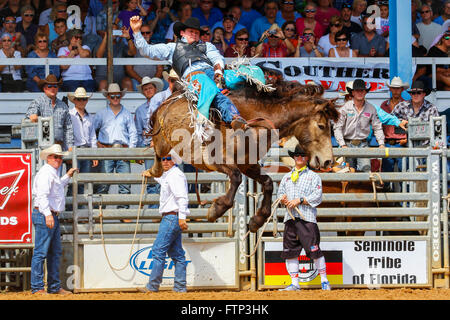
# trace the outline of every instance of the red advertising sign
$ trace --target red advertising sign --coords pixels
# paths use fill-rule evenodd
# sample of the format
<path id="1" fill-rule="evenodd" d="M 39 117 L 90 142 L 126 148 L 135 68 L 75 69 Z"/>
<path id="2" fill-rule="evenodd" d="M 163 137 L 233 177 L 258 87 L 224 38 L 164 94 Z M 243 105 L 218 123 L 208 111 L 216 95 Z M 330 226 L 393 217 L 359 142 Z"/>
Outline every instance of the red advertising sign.
<path id="1" fill-rule="evenodd" d="M 31 214 L 32 198 L 31 187 L 32 165 L 32 158 L 31 153 L 24 153 L 14 154 L 0 153 L 0 243 L 4 244 L 23 243 L 32 243 L 32 223 Z"/>

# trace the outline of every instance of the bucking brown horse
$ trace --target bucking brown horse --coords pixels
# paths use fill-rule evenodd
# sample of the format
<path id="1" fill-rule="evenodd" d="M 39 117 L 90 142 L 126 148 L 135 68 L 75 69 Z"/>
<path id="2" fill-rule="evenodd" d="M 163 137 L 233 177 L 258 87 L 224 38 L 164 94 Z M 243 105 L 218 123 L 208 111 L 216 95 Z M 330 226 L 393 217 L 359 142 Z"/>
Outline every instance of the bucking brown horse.
<path id="1" fill-rule="evenodd" d="M 184 162 L 189 163 L 201 170 L 222 172 L 228 175 L 230 180 L 230 187 L 226 194 L 214 200 L 207 214 L 208 221 L 213 222 L 233 206 L 236 192 L 242 180 L 242 173 L 262 185 L 263 195 L 261 206 L 249 222 L 249 230 L 254 233 L 260 228 L 271 214 L 273 184 L 272 180 L 262 169 L 258 162 L 267 152 L 271 145 L 282 137 L 295 136 L 298 140 L 301 147 L 309 153 L 311 166 L 324 168 L 330 165 L 333 160 L 331 137 L 330 120 L 337 120 L 338 114 L 334 100 L 322 98 L 323 90 L 320 86 L 302 85 L 290 82 L 280 82 L 273 92 L 258 92 L 256 88 L 248 84 L 241 88 L 230 93 L 229 97 L 238 109 L 242 117 L 251 123 L 249 129 L 234 131 L 224 122 L 216 121 L 214 133 L 208 141 L 201 143 L 191 137 L 193 132 L 189 103 L 181 91 L 176 92 L 151 115 L 150 124 L 155 154 L 155 161 L 153 167 L 147 173 L 154 177 L 160 177 L 163 172 L 160 159 L 174 149 L 180 155 Z"/>

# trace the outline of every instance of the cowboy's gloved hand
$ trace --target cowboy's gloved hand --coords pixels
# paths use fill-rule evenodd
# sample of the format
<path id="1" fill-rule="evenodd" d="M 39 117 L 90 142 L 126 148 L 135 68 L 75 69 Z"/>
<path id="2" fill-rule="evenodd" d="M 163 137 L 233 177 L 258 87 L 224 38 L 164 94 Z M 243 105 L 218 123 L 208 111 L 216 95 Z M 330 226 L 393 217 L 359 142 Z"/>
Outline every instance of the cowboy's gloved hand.
<path id="1" fill-rule="evenodd" d="M 223 75 L 224 74 L 218 73 L 216 72 L 214 75 L 214 81 L 219 85 L 223 85 L 225 81 Z"/>

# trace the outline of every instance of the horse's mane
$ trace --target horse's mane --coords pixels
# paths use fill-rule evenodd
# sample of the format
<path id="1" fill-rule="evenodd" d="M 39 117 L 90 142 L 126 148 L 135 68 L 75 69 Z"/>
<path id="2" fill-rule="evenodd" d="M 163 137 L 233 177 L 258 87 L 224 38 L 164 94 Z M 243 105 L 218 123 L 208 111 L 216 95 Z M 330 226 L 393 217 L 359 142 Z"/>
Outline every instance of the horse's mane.
<path id="1" fill-rule="evenodd" d="M 275 103 L 280 104 L 288 103 L 293 100 L 317 98 L 321 97 L 323 95 L 324 91 L 323 87 L 319 85 L 303 85 L 295 81 L 288 81 L 282 80 L 271 85 L 276 89 L 273 91 L 263 91 L 265 90 L 258 91 L 255 85 L 249 83 L 245 83 L 244 86 L 239 89 L 232 91 L 233 95 L 245 97 L 247 99 L 253 99 L 264 104 L 271 104 Z"/>

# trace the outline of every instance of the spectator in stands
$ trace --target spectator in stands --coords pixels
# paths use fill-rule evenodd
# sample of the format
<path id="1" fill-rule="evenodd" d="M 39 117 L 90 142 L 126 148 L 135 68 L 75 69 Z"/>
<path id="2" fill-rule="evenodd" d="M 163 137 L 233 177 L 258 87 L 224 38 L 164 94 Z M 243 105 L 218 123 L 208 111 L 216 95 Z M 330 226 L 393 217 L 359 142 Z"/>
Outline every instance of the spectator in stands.
<path id="1" fill-rule="evenodd" d="M 192 7 L 190 3 L 187 2 L 185 3 L 180 4 L 178 11 L 177 10 L 178 15 L 178 19 L 175 21 L 171 23 L 165 36 L 166 42 L 171 42 L 175 41 L 175 36 L 173 30 L 173 26 L 175 22 L 179 21 L 183 23 L 189 18 L 192 16 Z"/>
<path id="2" fill-rule="evenodd" d="M 206 43 L 207 42 L 211 42 L 212 38 L 212 33 L 210 27 L 208 25 L 200 26 L 201 32 L 200 40 Z"/>
<path id="3" fill-rule="evenodd" d="M 176 16 L 172 12 L 170 8 L 171 6 L 171 1 L 155 1 L 155 10 L 150 13 L 147 17 L 147 19 L 143 19 L 144 22 L 148 24 L 153 32 L 152 41 L 154 43 L 165 43 L 166 35 L 168 31 L 170 26 L 173 22 L 177 20 Z M 165 4 L 165 7 L 161 8 L 161 4 Z"/>
<path id="4" fill-rule="evenodd" d="M 237 23 L 240 15 L 240 8 L 237 6 L 233 6 L 224 16 L 223 20 L 220 21 L 214 24 L 212 30 L 214 30 L 218 27 L 222 27 L 226 32 L 228 30 L 224 27 L 227 25 L 228 26 L 227 28 L 231 30 L 231 34 L 233 35 L 238 31 L 244 28 L 245 28 L 245 26 L 241 24 Z M 233 37 L 231 35 L 227 37 L 229 38 Z M 224 21 L 228 20 L 226 23 Z M 229 44 L 231 43 L 226 42 Z M 234 14 L 231 13 L 234 12 Z"/>
<path id="5" fill-rule="evenodd" d="M 368 22 L 369 16 L 364 16 L 362 21 L 363 25 L 363 31 L 359 33 L 354 35 L 352 39 L 352 49 L 356 51 L 359 57 L 382 57 L 385 55 L 386 47 L 386 42 L 383 37 L 377 34 L 376 32 Z"/>
<path id="6" fill-rule="evenodd" d="M 325 30 L 321 25 L 315 18 L 317 11 L 317 5 L 312 2 L 308 2 L 304 9 L 304 18 L 300 18 L 296 20 L 296 24 L 297 34 L 302 35 L 305 28 L 310 29 L 314 31 L 316 41 L 322 37 L 325 31 Z"/>
<path id="7" fill-rule="evenodd" d="M 146 148 L 150 148 L 151 141 L 151 137 L 147 136 L 149 125 L 148 126 L 149 120 L 148 115 L 150 115 L 156 110 L 149 110 L 152 98 L 158 93 L 162 91 L 164 84 L 160 78 L 154 78 L 144 77 L 141 84 L 138 87 L 139 92 L 145 96 L 146 102 L 138 107 L 135 112 L 135 124 L 138 138 L 137 147 Z M 147 194 L 159 194 L 160 189 L 158 184 L 147 184 Z M 146 170 L 150 169 L 154 163 L 153 159 L 137 162 L 140 164 L 144 163 Z M 149 205 L 149 208 L 158 208 L 158 204 Z"/>
<path id="8" fill-rule="evenodd" d="M 113 58 L 131 57 L 136 55 L 137 51 L 135 46 L 130 36 L 127 28 L 123 26 L 121 36 L 113 36 Z M 127 90 L 132 91 L 133 87 L 131 79 L 126 76 L 125 66 L 121 65 L 116 65 L 113 69 L 113 81 L 116 83 L 120 83 L 122 88 L 126 88 Z M 106 90 L 108 84 L 107 81 L 107 65 L 98 65 L 96 69 L 95 78 L 96 85 L 98 86 L 98 91 Z M 95 53 L 95 57 L 100 58 L 107 58 L 107 34 L 105 34 L 100 45 Z M 127 44 L 123 40 L 125 39 Z"/>
<path id="9" fill-rule="evenodd" d="M 57 79 L 54 74 L 50 74 L 43 80 L 38 83 L 39 88 L 45 93 L 31 102 L 26 113 L 26 118 L 30 119 L 33 122 L 37 122 L 39 116 L 44 117 L 53 117 L 54 135 L 55 143 L 60 144 L 64 150 L 72 150 L 74 138 L 73 133 L 73 128 L 68 106 L 64 102 L 57 98 L 57 94 L 62 81 Z"/>
<path id="10" fill-rule="evenodd" d="M 1 79 L 1 92 L 22 92 L 24 87 L 21 75 L 22 65 L 0 65 Z M 10 58 L 21 59 L 21 53 L 12 47 L 13 36 L 8 33 L 3 33 L 1 36 L 2 47 L 0 51 L 0 58 Z"/>
<path id="11" fill-rule="evenodd" d="M 299 38 L 298 42 L 294 56 L 297 57 L 323 57 L 324 53 L 320 50 L 322 49 L 316 45 L 316 38 L 313 30 L 309 28 L 305 28 L 302 35 Z"/>
<path id="12" fill-rule="evenodd" d="M 434 19 L 434 22 L 439 24 L 442 25 L 443 25 L 445 21 L 450 19 L 450 0 L 446 0 L 443 5 L 442 11 L 441 15 Z"/>
<path id="13" fill-rule="evenodd" d="M 218 27 L 214 29 L 211 41 L 210 41 L 217 49 L 220 53 L 222 55 L 224 55 L 224 52 L 227 50 L 228 46 L 228 45 L 224 38 L 224 29 L 220 27 Z"/>
<path id="14" fill-rule="evenodd" d="M 402 97 L 402 92 L 408 88 L 409 84 L 402 81 L 400 77 L 394 77 L 390 83 L 388 82 L 386 83 L 391 93 L 391 98 L 383 102 L 380 107 L 383 110 L 388 113 L 391 113 L 398 104 L 404 100 Z M 383 130 L 385 137 L 385 146 L 388 148 L 398 148 L 406 146 L 407 140 L 406 133 L 397 133 L 395 126 L 391 125 L 387 125 L 383 124 Z M 382 172 L 393 172 L 396 162 L 400 172 L 402 168 L 401 158 L 386 158 L 382 160 Z M 405 124 L 408 122 L 406 118 L 401 121 Z"/>
<path id="15" fill-rule="evenodd" d="M 7 6 L 6 6 L 1 10 L 0 11 L 0 21 L 4 21 L 7 17 L 12 17 L 18 22 L 17 20 L 20 16 L 20 0 L 8 0 L 7 2 Z"/>
<path id="16" fill-rule="evenodd" d="M 94 127 L 97 132 L 98 129 L 98 140 L 97 144 L 99 148 L 135 148 L 138 140 L 133 117 L 131 113 L 121 104 L 121 100 L 127 90 L 121 90 L 117 83 L 110 83 L 108 89 L 103 91 L 103 95 L 107 98 L 108 102 L 107 107 L 97 112 L 94 121 Z M 130 173 L 130 162 L 126 160 L 103 160 L 101 166 L 101 173 Z M 119 194 L 129 194 L 131 193 L 129 184 L 119 184 Z M 98 191 L 99 194 L 107 194 L 109 190 L 109 185 L 104 184 L 99 186 Z M 118 205 L 117 209 L 128 209 L 130 205 Z M 125 219 L 121 222 L 128 222 Z"/>
<path id="17" fill-rule="evenodd" d="M 82 0 L 77 4 L 80 8 L 80 12 L 81 28 L 83 32 L 83 36 L 87 36 L 93 34 L 97 35 L 96 32 L 96 17 L 90 12 L 89 8 L 90 0 Z"/>
<path id="18" fill-rule="evenodd" d="M 213 29 L 215 23 L 223 19 L 223 15 L 220 9 L 214 7 L 214 0 L 199 0 L 199 6 L 192 11 L 192 17 L 199 19 L 201 25 L 209 25 Z"/>
<path id="19" fill-rule="evenodd" d="M 40 159 L 46 162 L 38 172 L 34 178 L 32 191 L 33 205 L 32 220 L 34 227 L 35 242 L 31 264 L 31 293 L 40 295 L 48 293 L 66 295 L 72 293 L 61 288 L 60 273 L 60 263 L 62 251 L 60 227 L 58 215 L 63 211 L 65 206 L 64 187 L 69 183 L 72 176 L 77 169 L 71 168 L 61 179 L 57 173 L 61 169 L 63 156 L 68 154 L 63 153 L 60 145 L 54 145 L 45 149 L 40 152 Z M 44 266 L 45 262 L 47 267 L 47 292 L 45 291 L 44 274 Z"/>
<path id="20" fill-rule="evenodd" d="M 16 31 L 21 33 L 26 41 L 26 54 L 32 50 L 35 43 L 35 36 L 39 27 L 33 23 L 33 19 L 35 15 L 35 11 L 33 7 L 29 5 L 21 7 L 21 14 L 22 20 L 17 24 Z"/>
<path id="21" fill-rule="evenodd" d="M 337 16 L 332 16 L 330 20 L 329 27 L 329 33 L 326 34 L 320 38 L 318 42 L 318 46 L 321 47 L 322 51 L 323 51 L 325 56 L 328 56 L 330 49 L 335 48 L 336 48 L 337 44 L 335 41 L 335 37 L 336 33 L 341 31 L 343 27 L 343 21 L 341 17 Z M 348 45 L 348 43 L 345 44 Z"/>
<path id="22" fill-rule="evenodd" d="M 377 114 L 376 108 L 365 99 L 366 94 L 370 90 L 362 79 L 356 79 L 353 83 L 353 89 L 347 88 L 353 99 L 346 102 L 339 110 L 339 118 L 334 127 L 334 135 L 340 147 L 344 148 L 348 147 L 353 148 L 368 148 L 368 143 L 367 139 L 370 133 L 371 125 L 380 148 L 384 148 L 384 136 L 381 123 Z M 367 172 L 371 170 L 370 158 L 349 158 L 347 160 L 352 167 L 356 167 L 357 170 Z"/>
<path id="23" fill-rule="evenodd" d="M 450 50 L 450 31 L 443 34 L 439 42 L 435 46 L 431 47 L 427 54 L 427 57 L 443 57 L 448 58 Z M 443 65 L 436 65 L 436 81 L 437 89 L 440 90 L 450 91 L 450 64 L 445 64 Z M 427 73 L 430 77 L 432 73 L 431 65 L 427 66 L 428 71 Z"/>
<path id="24" fill-rule="evenodd" d="M 147 12 L 142 6 L 139 0 L 126 0 L 124 1 L 123 2 L 123 10 L 120 11 L 117 18 L 113 21 L 117 26 L 121 21 L 121 25 L 125 27 L 129 32 L 130 30 L 130 18 L 133 16 L 138 15 L 142 17 L 146 17 L 147 16 Z"/>
<path id="25" fill-rule="evenodd" d="M 262 57 L 286 57 L 296 52 L 292 44 L 284 35 L 280 27 L 275 28 L 271 28 L 267 30 L 262 34 L 259 44 L 256 48 L 255 55 Z M 268 43 L 263 43 L 264 39 L 268 39 Z"/>
<path id="26" fill-rule="evenodd" d="M 45 65 L 28 65 L 25 67 L 27 76 L 26 87 L 27 90 L 33 92 L 40 92 L 41 90 L 38 85 L 41 80 L 45 79 Z M 49 50 L 48 45 L 48 36 L 44 33 L 39 32 L 35 37 L 35 49 L 28 54 L 28 58 L 57 58 L 56 54 Z M 60 71 L 58 65 L 49 65 L 49 74 L 54 74 L 58 79 L 60 76 Z"/>
<path id="27" fill-rule="evenodd" d="M 42 10 L 38 10 L 37 13 L 39 16 L 39 20 L 38 24 L 41 32 L 44 32 L 43 27 L 49 23 L 50 19 L 50 14 L 53 10 L 53 6 L 60 3 L 67 4 L 68 0 L 49 0 L 42 8 Z"/>
<path id="28" fill-rule="evenodd" d="M 126 65 L 125 68 L 126 75 L 131 79 L 133 91 L 138 91 L 137 86 L 142 83 L 143 76 L 162 78 L 163 65 L 156 65 L 146 64 L 144 65 Z M 152 33 L 149 25 L 142 25 L 141 29 L 141 33 L 145 40 L 150 44 L 151 40 Z M 144 58 L 138 50 L 135 55 L 136 58 Z"/>
<path id="29" fill-rule="evenodd" d="M 59 18 L 67 20 L 68 16 L 67 9 L 67 5 L 63 3 L 61 3 L 54 5 L 50 14 L 49 21 L 43 28 L 44 33 L 46 33 L 49 37 L 49 39 L 50 43 L 58 37 L 58 33 L 57 35 L 55 28 L 54 23 Z M 75 90 L 70 90 L 73 91 Z"/>
<path id="30" fill-rule="evenodd" d="M 225 15 L 223 19 L 223 29 L 224 33 L 223 34 L 223 38 L 225 42 L 228 45 L 223 50 L 222 54 L 230 44 L 235 43 L 234 33 L 236 32 L 235 29 L 236 31 L 235 25 L 236 27 L 236 21 L 233 15 Z M 213 29 L 214 33 L 215 29 Z"/>
<path id="31" fill-rule="evenodd" d="M 378 2 L 378 5 L 380 9 L 380 17 L 375 20 L 377 24 L 377 28 L 376 29 L 377 33 L 383 37 L 384 37 L 385 41 L 389 43 L 389 7 L 387 2 Z"/>
<path id="32" fill-rule="evenodd" d="M 287 21 L 296 21 L 297 19 L 303 17 L 296 11 L 295 10 L 295 4 L 294 0 L 281 0 L 280 3 L 280 9 L 277 13 L 277 21 L 281 23 L 280 25 L 284 24 Z"/>
<path id="33" fill-rule="evenodd" d="M 296 32 L 295 20 L 288 20 L 283 24 L 281 28 L 285 37 L 291 42 L 295 49 L 297 47 L 298 41 L 298 36 Z"/>
<path id="34" fill-rule="evenodd" d="M 252 7 L 253 3 L 253 0 L 242 0 L 241 3 L 241 16 L 239 20 L 240 24 L 244 25 L 247 30 L 251 30 L 251 29 L 253 22 L 262 16 L 259 12 Z"/>
<path id="35" fill-rule="evenodd" d="M 261 38 L 264 32 L 270 28 L 274 24 L 281 26 L 282 24 L 280 20 L 277 20 L 278 2 L 273 0 L 268 0 L 270 1 L 265 1 L 264 6 L 264 11 L 265 15 L 255 20 L 252 25 L 250 31 L 250 45 L 256 45 Z"/>
<path id="36" fill-rule="evenodd" d="M 350 20 L 357 24 L 361 27 L 363 27 L 362 23 L 363 15 L 363 14 L 367 8 L 367 1 L 365 0 L 354 0 L 352 6 L 352 14 Z"/>
<path id="37" fill-rule="evenodd" d="M 334 36 L 335 44 L 336 42 L 336 47 L 332 48 L 329 52 L 328 56 L 331 57 L 357 57 L 357 52 L 349 47 L 348 36 L 343 30 L 337 32 Z"/>
<path id="38" fill-rule="evenodd" d="M 341 17 L 343 22 L 343 26 L 342 31 L 344 31 L 347 35 L 348 39 L 350 40 L 350 44 L 352 43 L 352 39 L 353 35 L 358 33 L 362 31 L 361 25 L 352 21 L 351 22 L 352 6 L 353 5 L 346 3 L 348 4 L 343 4 L 340 14 Z"/>
<path id="39" fill-rule="evenodd" d="M 333 0 L 318 0 L 318 4 L 317 11 L 315 18 L 316 20 L 323 28 L 325 30 L 328 28 L 331 21 L 331 18 L 335 16 L 339 17 L 340 15 L 340 11 L 335 8 L 334 8 L 332 4 Z"/>
<path id="40" fill-rule="evenodd" d="M 70 112 L 73 127 L 74 137 L 74 145 L 78 148 L 97 148 L 97 140 L 94 125 L 94 115 L 90 114 L 86 109 L 86 105 L 93 94 L 88 95 L 86 91 L 83 87 L 78 87 L 74 93 L 68 93 L 68 100 L 74 104 L 74 108 L 70 109 L 69 114 Z M 77 160 L 77 167 L 80 173 L 87 173 L 91 172 L 91 160 Z M 80 184 L 78 187 L 78 194 L 82 194 L 84 191 L 84 185 Z M 92 160 L 92 167 L 96 167 L 98 164 L 98 160 Z M 71 195 L 71 190 L 68 190 L 68 195 Z"/>
<path id="41" fill-rule="evenodd" d="M 105 35 L 107 28 L 107 8 L 105 5 L 103 9 L 96 17 L 96 31 L 99 36 L 103 39 L 104 34 Z M 116 21 L 119 14 L 119 6 L 120 0 L 112 0 L 112 5 L 113 21 Z M 120 19 L 118 23 L 116 23 L 116 28 L 117 26 L 120 30 L 122 26 Z"/>
<path id="42" fill-rule="evenodd" d="M 438 24 L 432 21 L 433 14 L 431 6 L 427 5 L 422 5 L 420 13 L 422 21 L 416 24 L 419 30 L 420 34 L 419 41 L 419 45 L 423 45 L 428 51 L 431 47 L 431 45 L 436 36 L 438 36 L 441 32 L 441 25 Z"/>
<path id="43" fill-rule="evenodd" d="M 411 9 L 412 21 L 412 25 L 416 25 L 417 23 L 421 21 L 421 19 L 420 15 L 418 11 L 421 6 L 421 1 L 419 0 L 411 0 Z"/>
<path id="44" fill-rule="evenodd" d="M 58 36 L 56 39 L 51 42 L 51 48 L 52 52 L 57 53 L 61 47 L 65 47 L 69 45 L 69 41 L 67 38 L 67 29 L 66 20 L 62 18 L 59 18 L 54 21 L 54 29 Z"/>
<path id="45" fill-rule="evenodd" d="M 20 52 L 22 56 L 26 56 L 26 50 L 27 46 L 25 37 L 19 32 L 15 30 L 17 25 L 15 18 L 12 16 L 7 16 L 4 21 L 3 28 L 3 33 L 7 33 L 11 35 L 12 37 L 12 42 L 11 47 Z"/>
<path id="46" fill-rule="evenodd" d="M 79 87 L 84 87 L 89 92 L 95 92 L 95 82 L 92 77 L 92 72 L 89 65 L 60 65 L 63 82 L 62 90 L 67 92 L 74 91 Z M 57 54 L 58 58 L 66 59 L 67 58 L 75 58 L 77 59 L 90 57 L 91 53 L 90 48 L 87 46 L 82 44 L 82 31 L 79 29 L 72 29 L 67 32 L 67 37 L 70 44 L 66 47 L 61 47 Z"/>
<path id="47" fill-rule="evenodd" d="M 235 35 L 235 44 L 231 44 L 227 49 L 225 52 L 224 56 L 227 57 L 253 57 L 255 54 L 255 47 L 249 45 L 249 34 L 246 28 L 239 30 Z"/>

